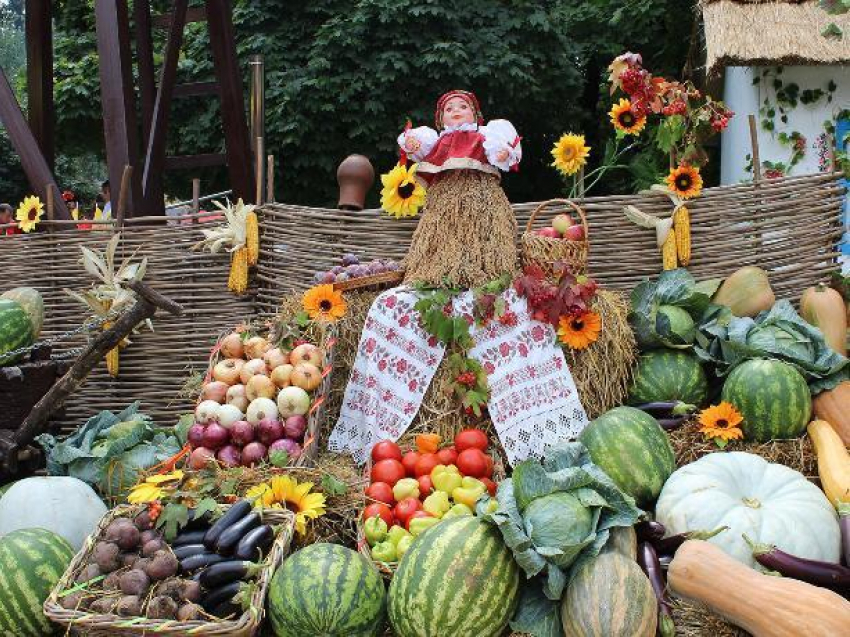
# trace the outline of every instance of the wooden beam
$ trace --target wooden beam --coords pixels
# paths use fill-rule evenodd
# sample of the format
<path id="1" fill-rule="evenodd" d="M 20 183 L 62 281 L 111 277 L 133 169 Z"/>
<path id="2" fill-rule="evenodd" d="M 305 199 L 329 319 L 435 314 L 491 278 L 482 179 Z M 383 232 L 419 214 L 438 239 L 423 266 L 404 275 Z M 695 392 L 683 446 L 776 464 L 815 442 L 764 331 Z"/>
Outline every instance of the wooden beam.
<path id="1" fill-rule="evenodd" d="M 168 125 L 169 114 L 182 42 L 188 4 L 188 0 L 175 0 L 172 13 L 173 18 L 170 25 L 157 93 L 147 142 L 142 181 L 142 191 L 148 214 L 165 214 L 164 203 L 160 190 L 153 186 L 153 181 L 161 184 L 165 157 L 165 147 Z"/>
<path id="2" fill-rule="evenodd" d="M 149 135 L 150 125 L 153 115 L 156 93 L 155 67 L 154 67 L 150 9 L 150 0 L 134 0 L 133 6 L 135 26 L 136 56 L 138 60 L 139 92 L 140 96 L 142 139 L 147 139 Z"/>
<path id="3" fill-rule="evenodd" d="M 29 125 L 48 167 L 52 170 L 54 166 L 55 148 L 55 117 L 53 83 L 53 61 L 52 12 L 50 0 L 27 0 L 25 18 L 25 34 L 27 65 L 27 85 Z"/>
<path id="4" fill-rule="evenodd" d="M 205 7 L 194 7 L 188 9 L 185 20 L 186 23 L 202 22 L 207 20 Z M 170 12 L 152 17 L 152 27 L 159 29 L 169 29 L 172 19 L 173 12 Z"/>
<path id="5" fill-rule="evenodd" d="M 135 108 L 127 0 L 95 0 L 96 29 L 99 61 L 102 106 L 108 171 L 112 194 L 117 193 L 125 166 L 137 166 L 139 160 Z M 134 171 L 128 195 L 128 218 L 142 209 L 141 187 L 138 175 L 142 171 Z"/>
<path id="6" fill-rule="evenodd" d="M 226 155 L 222 153 L 209 153 L 201 154 L 165 157 L 164 165 L 165 169 L 172 170 L 178 170 L 219 166 L 226 165 L 227 161 Z"/>
<path id="7" fill-rule="evenodd" d="M 194 82 L 175 85 L 173 91 L 173 97 L 185 97 L 207 95 L 219 95 L 219 87 L 217 82 Z"/>
<path id="8" fill-rule="evenodd" d="M 205 0 L 207 20 L 216 76 L 220 87 L 221 111 L 230 183 L 234 198 L 242 198 L 245 202 L 252 201 L 255 195 L 254 188 L 253 162 L 245 110 L 244 92 L 239 61 L 236 54 L 236 47 L 232 19 L 232 8 L 229 0 Z"/>
<path id="9" fill-rule="evenodd" d="M 6 75 L 0 67 L 0 120 L 10 139 L 13 147 L 19 156 L 24 171 L 32 189 L 42 201 L 48 201 L 48 189 L 53 188 L 54 210 L 56 218 L 70 220 L 71 216 L 61 196 L 52 173 L 22 112 Z"/>

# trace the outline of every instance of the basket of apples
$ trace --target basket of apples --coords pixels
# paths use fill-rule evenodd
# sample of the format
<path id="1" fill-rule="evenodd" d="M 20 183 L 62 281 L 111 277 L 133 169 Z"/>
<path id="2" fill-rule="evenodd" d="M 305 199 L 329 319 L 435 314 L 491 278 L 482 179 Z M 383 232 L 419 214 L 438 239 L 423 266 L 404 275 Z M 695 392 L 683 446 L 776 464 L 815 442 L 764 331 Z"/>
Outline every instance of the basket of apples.
<path id="1" fill-rule="evenodd" d="M 475 503 L 485 492 L 495 497 L 496 481 L 504 477 L 503 467 L 494 461 L 494 454 L 488 452 L 491 445 L 487 434 L 479 429 L 465 429 L 456 435 L 451 445 L 441 446 L 441 437 L 436 434 L 418 434 L 415 439 L 415 448 L 405 452 L 393 441 L 381 441 L 373 447 L 367 467 L 369 486 L 365 489 L 365 509 L 358 520 L 358 548 L 387 578 L 393 575 L 399 562 L 415 537 L 444 519 L 475 514 Z"/>
<path id="2" fill-rule="evenodd" d="M 303 466 L 313 461 L 318 451 L 317 437 L 322 406 L 329 391 L 332 353 L 334 340 L 330 338 L 320 346 L 313 343 L 296 341 L 291 351 L 278 346 L 261 336 L 249 336 L 245 333 L 233 332 L 222 337 L 213 351 L 208 372 L 194 414 L 195 421 L 188 431 L 188 441 L 192 449 L 188 465 L 193 469 L 201 469 L 213 458 L 226 467 L 239 466 L 252 466 L 267 459 L 278 465 L 286 463 L 297 466 Z"/>
<path id="3" fill-rule="evenodd" d="M 557 282 L 561 270 L 567 265 L 574 274 L 582 274 L 586 272 L 589 250 L 589 229 L 584 211 L 577 204 L 565 199 L 553 199 L 541 203 L 531 214 L 526 229 L 521 238 L 521 254 L 523 269 L 533 265 L 539 267 L 550 280 Z M 552 225 L 534 230 L 532 228 L 537 215 L 547 208 L 569 206 L 577 214 L 579 223 L 569 213 L 561 213 L 554 217 Z"/>

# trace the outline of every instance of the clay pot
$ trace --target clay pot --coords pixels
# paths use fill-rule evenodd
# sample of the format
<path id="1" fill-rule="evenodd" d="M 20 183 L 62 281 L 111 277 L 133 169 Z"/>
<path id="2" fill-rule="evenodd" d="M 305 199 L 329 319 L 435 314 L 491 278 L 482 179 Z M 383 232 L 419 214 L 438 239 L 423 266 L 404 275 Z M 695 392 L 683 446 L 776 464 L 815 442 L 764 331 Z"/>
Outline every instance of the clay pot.
<path id="1" fill-rule="evenodd" d="M 375 171 L 368 158 L 358 154 L 352 154 L 342 161 L 337 170 L 337 179 L 339 186 L 339 200 L 338 209 L 361 211 L 364 207 L 366 194 L 374 183 L 375 177 Z"/>

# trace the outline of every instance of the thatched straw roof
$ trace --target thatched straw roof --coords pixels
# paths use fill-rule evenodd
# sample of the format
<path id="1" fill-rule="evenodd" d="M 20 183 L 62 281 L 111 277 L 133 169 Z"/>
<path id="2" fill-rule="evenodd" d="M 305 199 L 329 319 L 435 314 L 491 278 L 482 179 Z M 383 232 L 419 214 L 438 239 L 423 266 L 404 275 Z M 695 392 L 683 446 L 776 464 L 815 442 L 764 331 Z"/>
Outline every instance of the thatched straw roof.
<path id="1" fill-rule="evenodd" d="M 707 69 L 712 75 L 728 65 L 753 66 L 767 66 L 781 64 L 841 64 L 850 62 L 850 13 L 842 15 L 830 15 L 820 8 L 817 0 L 701 0 L 700 4 L 703 12 L 707 49 Z M 824 37 L 821 33 L 830 23 L 835 23 L 845 34 L 839 39 Z"/>

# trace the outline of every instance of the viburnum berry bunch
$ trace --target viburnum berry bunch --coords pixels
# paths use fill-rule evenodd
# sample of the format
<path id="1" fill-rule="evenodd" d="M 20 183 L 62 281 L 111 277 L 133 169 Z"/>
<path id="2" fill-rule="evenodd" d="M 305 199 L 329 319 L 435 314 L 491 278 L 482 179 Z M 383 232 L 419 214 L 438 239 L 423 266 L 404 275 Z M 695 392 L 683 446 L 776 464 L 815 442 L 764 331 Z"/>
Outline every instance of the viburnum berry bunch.
<path id="1" fill-rule="evenodd" d="M 595 281 L 585 275 L 577 275 L 568 267 L 562 265 L 562 272 L 557 286 L 548 281 L 540 267 L 532 265 L 525 268 L 523 274 L 514 283 L 516 292 L 527 299 L 533 319 L 549 323 L 557 329 L 562 318 L 583 314 L 587 312 L 598 287 Z"/>

